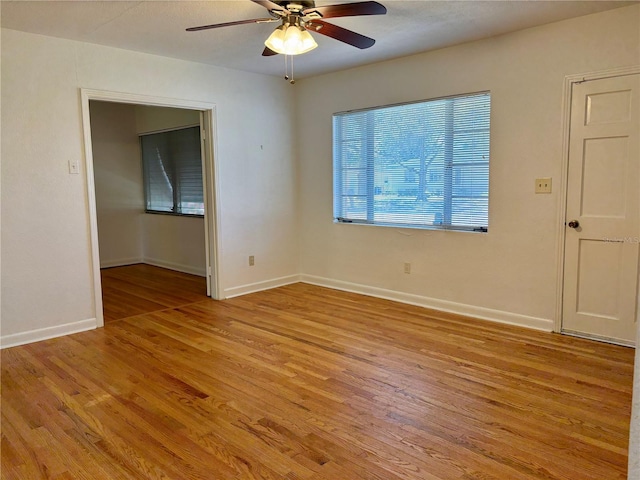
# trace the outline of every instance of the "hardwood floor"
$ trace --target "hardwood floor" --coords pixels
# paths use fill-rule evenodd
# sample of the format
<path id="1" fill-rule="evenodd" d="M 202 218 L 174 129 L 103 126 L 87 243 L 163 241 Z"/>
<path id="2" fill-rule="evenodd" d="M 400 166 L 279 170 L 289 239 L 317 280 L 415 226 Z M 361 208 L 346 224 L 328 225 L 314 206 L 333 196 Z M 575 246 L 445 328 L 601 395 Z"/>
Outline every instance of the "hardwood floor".
<path id="1" fill-rule="evenodd" d="M 182 273 L 145 264 L 136 264 L 127 266 L 102 269 L 101 274 L 104 316 L 105 322 L 116 320 L 136 315 L 178 307 L 207 299 L 206 292 L 206 280 L 202 277 Z"/>
<path id="2" fill-rule="evenodd" d="M 246 479 L 329 480 L 542 479 L 601 480 L 625 478 L 634 350 L 470 319 L 301 283 L 219 302 L 208 299 L 114 321 L 101 329 L 2 351 L 2 479 Z"/>

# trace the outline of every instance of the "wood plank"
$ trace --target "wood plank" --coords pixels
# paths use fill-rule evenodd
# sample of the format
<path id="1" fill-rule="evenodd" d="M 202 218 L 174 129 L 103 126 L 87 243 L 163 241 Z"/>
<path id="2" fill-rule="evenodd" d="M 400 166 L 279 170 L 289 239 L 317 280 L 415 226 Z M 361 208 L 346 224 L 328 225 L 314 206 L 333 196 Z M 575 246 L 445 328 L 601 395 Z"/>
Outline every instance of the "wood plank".
<path id="1" fill-rule="evenodd" d="M 181 479 L 395 480 L 504 479 L 624 479 L 626 471 L 634 349 L 491 323 L 299 283 L 220 302 L 194 296 L 199 283 L 189 276 L 178 281 L 185 294 L 172 287 L 181 274 L 135 266 L 124 271 L 103 271 L 104 286 L 121 292 L 113 297 L 133 305 L 113 305 L 114 311 L 138 313 L 107 323 L 104 329 L 2 350 L 2 479 L 77 478 L 106 479 L 172 478 Z M 146 313 L 136 310 L 147 301 L 159 307 Z"/>

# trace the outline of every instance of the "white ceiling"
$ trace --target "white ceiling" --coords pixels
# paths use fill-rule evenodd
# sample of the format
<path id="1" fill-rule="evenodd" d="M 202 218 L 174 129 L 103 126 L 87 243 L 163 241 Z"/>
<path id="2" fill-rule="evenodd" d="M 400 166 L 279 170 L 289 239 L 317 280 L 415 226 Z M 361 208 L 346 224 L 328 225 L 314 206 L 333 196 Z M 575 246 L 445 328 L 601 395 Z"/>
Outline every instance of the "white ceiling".
<path id="1" fill-rule="evenodd" d="M 5 28 L 127 49 L 264 74 L 282 75 L 284 68 L 283 56 L 262 57 L 263 42 L 278 23 L 250 24 L 197 32 L 185 32 L 187 27 L 269 16 L 264 8 L 248 0 L 208 1 L 175 0 L 171 1 L 146 0 L 142 1 L 14 1 L 2 0 L 0 5 L 1 25 Z M 369 49 L 361 50 L 321 35 L 314 34 L 319 45 L 317 49 L 295 58 L 296 77 L 300 78 L 395 58 L 501 34 L 534 26 L 633 4 L 639 1 L 482 1 L 420 1 L 378 0 L 389 9 L 386 15 L 332 19 L 328 21 L 376 39 L 376 44 Z M 316 6 L 352 2 L 317 0 Z"/>

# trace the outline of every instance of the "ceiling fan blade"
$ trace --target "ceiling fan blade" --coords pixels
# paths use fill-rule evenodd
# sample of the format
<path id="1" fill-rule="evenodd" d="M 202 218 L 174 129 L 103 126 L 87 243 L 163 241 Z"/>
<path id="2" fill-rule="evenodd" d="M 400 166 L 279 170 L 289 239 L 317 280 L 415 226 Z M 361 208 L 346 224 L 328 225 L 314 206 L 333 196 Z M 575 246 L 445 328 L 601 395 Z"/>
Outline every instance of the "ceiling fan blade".
<path id="1" fill-rule="evenodd" d="M 262 6 L 268 10 L 271 11 L 273 10 L 278 11 L 289 13 L 285 8 L 269 0 L 250 0 Z"/>
<path id="2" fill-rule="evenodd" d="M 262 56 L 268 56 L 279 55 L 277 54 L 279 53 L 275 52 L 267 47 L 266 46 L 262 53 Z"/>
<path id="3" fill-rule="evenodd" d="M 223 27 L 238 25 L 256 23 L 268 22 L 277 21 L 272 18 L 261 18 L 257 19 L 252 19 L 236 21 L 216 24 L 193 27 L 187 28 L 186 31 L 198 31 Z"/>
<path id="4" fill-rule="evenodd" d="M 303 11 L 303 16 L 315 12 L 319 13 L 324 18 L 331 18 L 351 16 L 372 15 L 381 15 L 386 14 L 387 10 L 383 5 L 375 1 L 366 1 L 362 2 L 343 4 L 323 6 L 309 8 Z"/>
<path id="5" fill-rule="evenodd" d="M 351 45 L 361 49 L 369 48 L 375 44 L 375 40 L 342 27 L 319 20 L 314 19 L 313 21 L 307 23 L 307 29 Z"/>

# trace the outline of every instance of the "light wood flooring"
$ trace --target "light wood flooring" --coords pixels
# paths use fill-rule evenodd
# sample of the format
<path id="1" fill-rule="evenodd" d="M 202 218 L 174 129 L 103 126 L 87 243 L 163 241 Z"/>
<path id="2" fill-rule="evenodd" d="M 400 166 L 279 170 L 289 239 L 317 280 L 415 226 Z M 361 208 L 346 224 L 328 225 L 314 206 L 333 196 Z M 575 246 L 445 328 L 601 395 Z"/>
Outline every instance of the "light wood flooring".
<path id="1" fill-rule="evenodd" d="M 207 299 L 205 278 L 178 272 L 145 264 L 137 264 L 128 266 L 102 269 L 101 273 L 104 319 L 107 322 L 145 313 L 179 307 Z"/>
<path id="2" fill-rule="evenodd" d="M 146 281 L 140 271 L 126 280 L 140 286 L 150 281 L 164 296 L 150 299 L 138 289 L 132 294 L 163 308 L 107 322 L 105 328 L 2 351 L 2 479 L 174 479 L 369 480 L 533 479 L 604 480 L 626 478 L 633 355 L 632 349 L 470 319 L 301 283 L 223 301 L 190 297 L 175 307 L 166 304 L 175 287 L 151 274 Z M 113 271 L 104 275 L 105 305 L 113 319 L 131 307 L 108 302 L 136 303 L 137 299 L 110 294 Z"/>

